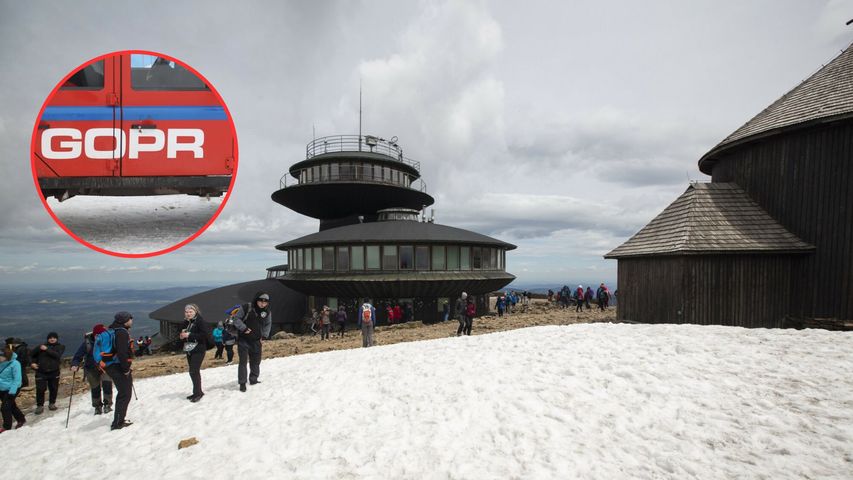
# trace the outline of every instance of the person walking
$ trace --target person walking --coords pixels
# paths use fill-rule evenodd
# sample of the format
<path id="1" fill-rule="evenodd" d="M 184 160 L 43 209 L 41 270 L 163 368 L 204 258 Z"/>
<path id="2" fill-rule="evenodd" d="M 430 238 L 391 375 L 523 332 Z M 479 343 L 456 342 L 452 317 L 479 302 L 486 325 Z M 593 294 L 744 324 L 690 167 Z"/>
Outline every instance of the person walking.
<path id="1" fill-rule="evenodd" d="M 189 400 L 194 403 L 198 402 L 204 395 L 202 388 L 202 383 L 200 370 L 206 351 L 209 331 L 204 321 L 199 308 L 196 304 L 189 304 L 185 306 L 185 316 L 184 327 L 179 336 L 184 343 L 183 350 L 186 354 L 189 370 L 189 374 L 192 382 L 193 388 L 192 394 L 186 397 Z"/>
<path id="2" fill-rule="evenodd" d="M 585 305 L 587 310 L 591 310 L 591 301 L 593 297 L 593 292 L 591 288 L 591 286 L 588 286 L 585 292 L 584 298 L 585 302 Z"/>
<path id="3" fill-rule="evenodd" d="M 247 380 L 251 386 L 260 383 L 259 377 L 262 354 L 262 339 L 268 338 L 271 330 L 272 322 L 272 314 L 270 308 L 270 295 L 265 292 L 257 292 L 251 304 L 243 305 L 244 317 L 234 319 L 234 325 L 239 333 L 237 343 L 239 361 L 238 370 L 238 380 L 240 391 L 245 392 Z M 247 376 L 247 365 L 249 371 Z"/>
<path id="4" fill-rule="evenodd" d="M 496 301 L 496 309 L 498 313 L 498 317 L 502 317 L 504 312 L 505 306 L 505 301 L 503 297 L 504 296 L 498 296 L 497 300 Z"/>
<path id="5" fill-rule="evenodd" d="M 110 430 L 116 430 L 129 427 L 133 423 L 125 418 L 131 398 L 133 385 L 131 365 L 133 358 L 133 352 L 131 346 L 131 338 L 128 332 L 133 323 L 133 317 L 129 312 L 121 311 L 115 314 L 114 321 L 108 328 L 112 332 L 113 342 L 113 356 L 107 360 L 94 358 L 106 372 L 112 380 L 117 390 L 117 395 L 115 401 L 114 417 Z"/>
<path id="6" fill-rule="evenodd" d="M 56 403 L 58 392 L 60 373 L 60 361 L 65 349 L 64 345 L 59 343 L 59 335 L 55 332 L 50 332 L 47 336 L 46 343 L 42 344 L 35 348 L 31 354 L 31 367 L 35 370 L 36 384 L 36 405 L 35 414 L 40 414 L 44 411 L 45 391 L 49 393 L 49 410 L 53 411 L 57 410 Z"/>
<path id="7" fill-rule="evenodd" d="M 319 318 L 319 326 L 321 333 L 321 340 L 328 340 L 330 332 L 330 310 L 328 306 L 324 305 L 321 310 Z"/>
<path id="8" fill-rule="evenodd" d="M 459 324 L 457 331 L 457 336 L 461 336 L 464 330 L 467 323 L 466 317 L 467 305 L 467 300 L 468 296 L 466 292 L 462 292 L 461 296 L 456 301 L 454 308 L 454 319 L 458 320 Z"/>
<path id="9" fill-rule="evenodd" d="M 465 325 L 463 333 L 468 336 L 470 336 L 472 330 L 473 320 L 476 315 L 476 305 L 473 298 L 469 297 L 467 300 L 465 315 Z"/>
<path id="10" fill-rule="evenodd" d="M 335 316 L 336 322 L 338 323 L 340 336 L 343 339 L 346 326 L 347 316 L 344 306 L 339 306 Z"/>
<path id="11" fill-rule="evenodd" d="M 584 291 L 582 286 L 578 284 L 578 286 L 574 293 L 574 298 L 576 302 L 576 312 L 582 312 L 583 308 L 584 298 Z"/>
<path id="12" fill-rule="evenodd" d="M 222 322 L 219 322 L 212 332 L 212 335 L 216 348 L 214 359 L 222 359 L 222 353 L 224 348 L 223 341 L 223 327 Z"/>
<path id="13" fill-rule="evenodd" d="M 374 328 L 376 321 L 376 312 L 375 307 L 371 304 L 369 299 L 365 298 L 363 303 L 359 309 L 358 322 L 358 327 L 361 329 L 363 338 L 363 347 L 372 347 L 374 344 Z"/>
<path id="14" fill-rule="evenodd" d="M 450 312 L 449 309 L 449 305 L 447 301 L 444 301 L 442 307 L 442 321 L 445 322 L 449 319 Z"/>
<path id="15" fill-rule="evenodd" d="M 27 370 L 30 364 L 30 350 L 27 344 L 23 339 L 15 337 L 9 337 L 5 339 L 6 346 L 9 346 L 16 355 L 16 358 L 21 368 L 21 389 L 29 386 L 28 372 Z"/>
<path id="16" fill-rule="evenodd" d="M 106 331 L 106 327 L 101 324 L 96 324 L 91 332 L 85 334 L 83 341 L 73 357 L 71 363 L 71 370 L 75 373 L 79 371 L 81 363 L 83 364 L 84 373 L 84 377 L 90 387 L 90 393 L 92 405 L 95 410 L 95 415 L 99 415 L 111 412 L 113 403 L 112 384 L 110 377 L 99 369 L 93 357 L 93 349 L 96 336 Z"/>
<path id="17" fill-rule="evenodd" d="M 607 301 L 608 293 L 605 284 L 601 283 L 596 292 L 596 296 L 598 303 L 598 308 L 602 311 L 606 310 L 607 306 Z"/>
<path id="18" fill-rule="evenodd" d="M 22 368 L 20 363 L 14 350 L 14 344 L 7 343 L 3 351 L 3 359 L 0 363 L 0 412 L 2 412 L 2 426 L 0 426 L 0 433 L 12 429 L 12 419 L 16 421 L 15 429 L 21 428 L 26 423 L 26 419 L 23 413 L 18 407 L 16 403 L 16 398 L 22 385 Z"/>

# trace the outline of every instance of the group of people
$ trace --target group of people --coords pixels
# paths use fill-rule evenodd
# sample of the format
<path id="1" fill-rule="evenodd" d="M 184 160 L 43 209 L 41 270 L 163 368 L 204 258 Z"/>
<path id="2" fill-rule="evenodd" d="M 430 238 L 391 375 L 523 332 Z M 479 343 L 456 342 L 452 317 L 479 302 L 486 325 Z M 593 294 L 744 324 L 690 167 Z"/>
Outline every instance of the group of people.
<path id="1" fill-rule="evenodd" d="M 319 312 L 315 309 L 312 309 L 311 324 L 312 336 L 319 332 L 322 339 L 328 340 L 330 335 L 332 316 L 330 307 L 324 305 Z M 338 333 L 343 338 L 346 329 L 347 315 L 344 307 L 340 305 L 334 315 L 334 319 L 338 326 Z"/>
<path id="2" fill-rule="evenodd" d="M 522 305 L 522 311 L 527 311 L 530 304 L 530 293 L 526 291 L 519 293 L 515 291 L 510 292 L 508 291 L 497 297 L 495 305 L 499 317 L 503 317 L 504 313 L 509 314 L 516 310 L 518 304 Z"/>
<path id="3" fill-rule="evenodd" d="M 153 354 L 152 349 L 152 345 L 153 341 L 150 336 L 140 336 L 135 342 L 135 356 L 151 355 Z"/>
<path id="4" fill-rule="evenodd" d="M 588 311 L 592 308 L 591 303 L 593 300 L 597 302 L 598 309 L 603 311 L 608 308 L 612 295 L 608 287 L 602 282 L 594 293 L 590 285 L 585 290 L 581 284 L 576 289 L 571 289 L 565 285 L 556 293 L 548 289 L 548 302 L 554 302 L 562 308 L 568 308 L 570 304 L 574 304 L 576 312 L 581 312 L 585 306 Z"/>

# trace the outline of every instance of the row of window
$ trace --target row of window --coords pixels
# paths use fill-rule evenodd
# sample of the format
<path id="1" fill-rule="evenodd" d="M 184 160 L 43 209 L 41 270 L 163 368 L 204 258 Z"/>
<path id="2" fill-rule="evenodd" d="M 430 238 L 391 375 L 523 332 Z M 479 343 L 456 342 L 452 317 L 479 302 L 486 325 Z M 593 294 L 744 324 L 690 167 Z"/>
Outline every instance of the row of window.
<path id="1" fill-rule="evenodd" d="M 448 245 L 369 245 L 365 246 L 330 246 L 288 249 L 289 269 L 297 271 L 350 271 L 373 270 L 430 270 L 434 271 L 483 270 L 504 270 L 505 262 L 505 253 L 503 249 L 487 247 Z"/>
<path id="2" fill-rule="evenodd" d="M 138 90 L 208 90 L 207 86 L 202 80 L 189 70 L 173 61 L 158 56 L 143 54 L 131 54 L 131 88 Z M 85 67 L 76 72 L 62 85 L 61 89 L 102 89 L 104 85 L 104 61 L 100 60 Z"/>
<path id="3" fill-rule="evenodd" d="M 409 174 L 390 167 L 377 164 L 356 162 L 346 162 L 342 163 L 334 162 L 303 169 L 299 174 L 299 184 L 329 181 L 365 181 L 389 183 L 402 186 L 409 187 L 414 179 Z"/>

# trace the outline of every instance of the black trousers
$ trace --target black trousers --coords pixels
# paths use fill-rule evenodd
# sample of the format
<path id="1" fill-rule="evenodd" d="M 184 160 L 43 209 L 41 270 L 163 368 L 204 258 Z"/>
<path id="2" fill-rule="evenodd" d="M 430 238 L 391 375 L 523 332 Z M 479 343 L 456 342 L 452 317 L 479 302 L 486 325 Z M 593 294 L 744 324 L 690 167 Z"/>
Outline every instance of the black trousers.
<path id="1" fill-rule="evenodd" d="M 193 386 L 192 394 L 196 396 L 203 395 L 200 369 L 205 355 L 205 350 L 195 351 L 186 354 L 189 368 L 189 374 L 191 378 Z"/>
<path id="2" fill-rule="evenodd" d="M 576 312 L 581 312 L 583 309 L 583 301 L 581 300 L 577 300 L 576 303 Z"/>
<path id="3" fill-rule="evenodd" d="M 341 337 L 345 336 L 344 335 L 345 329 L 345 322 L 340 322 L 338 323 L 339 327 L 339 332 Z"/>
<path id="4" fill-rule="evenodd" d="M 121 366 L 117 365 L 111 365 L 106 368 L 107 373 L 112 379 L 117 391 L 117 395 L 115 400 L 115 404 L 113 426 L 117 426 L 124 423 L 129 404 L 131 399 L 132 389 L 132 374 L 125 375 L 121 370 Z"/>
<path id="5" fill-rule="evenodd" d="M 473 317 L 468 317 L 466 316 L 465 320 L 464 333 L 469 336 L 471 335 L 472 326 L 473 322 Z"/>
<path id="6" fill-rule="evenodd" d="M 12 428 L 12 422 L 13 418 L 18 422 L 25 422 L 25 416 L 16 404 L 16 399 L 17 393 L 13 395 L 8 393 L 8 391 L 0 391 L 0 412 L 2 412 L 2 428 L 8 430 Z"/>
<path id="7" fill-rule="evenodd" d="M 458 336 L 462 335 L 466 328 L 467 324 L 467 317 L 464 315 L 460 315 L 459 320 L 458 318 L 459 324 L 459 326 L 457 330 L 457 336 Z"/>
<path id="8" fill-rule="evenodd" d="M 59 384 L 60 371 L 48 372 L 43 373 L 39 372 L 36 375 L 36 402 L 37 406 L 43 406 L 45 399 L 45 392 L 49 391 L 49 404 L 56 404 Z"/>
<path id="9" fill-rule="evenodd" d="M 214 359 L 221 359 L 224 346 L 222 343 L 216 343 L 216 350 L 215 354 Z"/>
<path id="10" fill-rule="evenodd" d="M 248 381 L 253 383 L 257 381 L 259 376 L 260 370 L 259 368 L 262 355 L 262 348 L 260 340 L 250 340 L 241 338 L 237 343 L 239 360 L 238 371 L 238 383 L 245 384 L 247 380 L 247 363 L 249 367 Z"/>
<path id="11" fill-rule="evenodd" d="M 93 407 L 98 407 L 102 405 L 112 405 L 113 401 L 112 396 L 112 383 L 107 374 L 103 373 L 96 369 L 85 369 L 85 378 L 90 387 L 91 398 Z M 103 391 L 103 400 L 102 398 Z"/>
<path id="12" fill-rule="evenodd" d="M 329 323 L 325 324 L 321 327 L 321 339 L 329 339 L 330 329 L 331 327 Z"/>
<path id="13" fill-rule="evenodd" d="M 232 344 L 230 345 L 225 345 L 224 349 L 225 348 L 227 356 L 227 362 L 230 362 L 229 363 L 233 361 L 234 353 L 234 345 Z"/>

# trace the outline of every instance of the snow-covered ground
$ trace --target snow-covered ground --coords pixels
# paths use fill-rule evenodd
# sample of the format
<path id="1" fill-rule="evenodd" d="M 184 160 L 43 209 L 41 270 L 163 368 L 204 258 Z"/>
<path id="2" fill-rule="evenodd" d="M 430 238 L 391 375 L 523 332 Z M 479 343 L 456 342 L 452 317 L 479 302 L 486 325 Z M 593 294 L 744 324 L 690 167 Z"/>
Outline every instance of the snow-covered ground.
<path id="1" fill-rule="evenodd" d="M 119 253 L 147 253 L 159 251 L 174 246 L 195 233 L 207 223 L 222 203 L 224 197 L 207 198 L 185 195 L 155 195 L 151 196 L 76 196 L 61 203 L 51 196 L 47 203 L 58 218 L 79 237 L 91 244 L 109 251 Z"/>
<path id="2" fill-rule="evenodd" d="M 601 478 L 852 478 L 853 466 L 853 334 L 813 330 L 771 330 L 708 326 L 584 324 L 533 328 L 479 336 L 444 339 L 265 360 L 261 366 L 261 383 L 242 393 L 237 390 L 236 365 L 202 371 L 206 396 L 196 405 L 187 401 L 191 383 L 187 373 L 137 381 L 139 400 L 131 402 L 128 418 L 137 422 L 127 429 L 109 432 L 110 418 L 93 416 L 88 398 L 74 398 L 69 429 L 64 430 L 65 410 L 34 420 L 30 426 L 0 435 L 3 468 L 7 478 L 110 478 L 144 472 L 146 478 Z M 178 451 L 179 440 L 195 436 L 200 444 Z"/>

